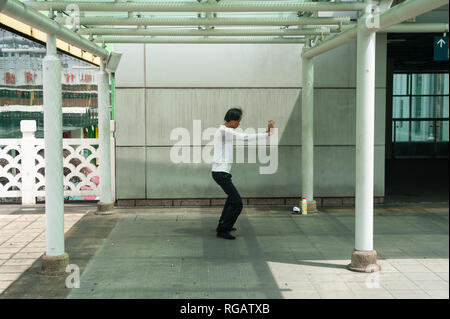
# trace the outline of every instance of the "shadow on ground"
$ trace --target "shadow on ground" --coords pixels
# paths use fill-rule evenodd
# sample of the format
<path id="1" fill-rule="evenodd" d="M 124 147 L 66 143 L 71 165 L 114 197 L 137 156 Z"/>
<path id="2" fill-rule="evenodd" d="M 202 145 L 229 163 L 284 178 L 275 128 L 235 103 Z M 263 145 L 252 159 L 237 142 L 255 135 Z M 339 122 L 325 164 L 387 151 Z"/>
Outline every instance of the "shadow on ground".
<path id="1" fill-rule="evenodd" d="M 354 215 L 353 208 L 322 209 L 319 214 L 304 216 L 291 215 L 287 208 L 245 208 L 237 223 L 236 240 L 224 240 L 215 236 L 215 229 L 221 208 L 199 208 L 181 208 L 117 209 L 116 214 L 108 216 L 87 215 L 75 225 L 66 237 L 66 250 L 70 256 L 70 263 L 79 265 L 81 272 L 80 288 L 65 289 L 65 277 L 54 278 L 37 275 L 40 265 L 40 259 L 0 296 L 4 298 L 218 298 L 234 299 L 247 298 L 283 298 L 283 291 L 289 290 L 281 282 L 295 280 L 296 272 L 289 272 L 290 267 L 318 267 L 330 269 L 343 269 L 350 258 L 354 243 Z M 376 208 L 374 219 L 374 244 L 380 259 L 391 258 L 448 258 L 448 205 L 409 205 Z"/>

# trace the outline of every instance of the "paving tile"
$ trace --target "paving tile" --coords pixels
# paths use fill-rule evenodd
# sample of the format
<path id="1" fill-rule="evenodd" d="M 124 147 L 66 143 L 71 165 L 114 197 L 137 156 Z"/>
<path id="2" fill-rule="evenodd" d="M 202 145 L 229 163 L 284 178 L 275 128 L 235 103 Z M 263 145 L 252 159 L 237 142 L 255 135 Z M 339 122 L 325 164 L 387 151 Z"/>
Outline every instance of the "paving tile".
<path id="1" fill-rule="evenodd" d="M 421 290 L 401 289 L 388 289 L 389 293 L 392 294 L 395 299 L 431 299 L 432 297 L 425 292 Z"/>
<path id="2" fill-rule="evenodd" d="M 22 248 L 19 253 L 31 253 L 40 252 L 44 253 L 46 249 L 46 247 L 33 247 L 27 246 L 23 248 Z"/>
<path id="3" fill-rule="evenodd" d="M 402 264 L 394 264 L 394 267 L 398 269 L 400 272 L 405 273 L 425 273 L 430 271 L 430 269 L 423 265 L 415 264 L 416 265 Z"/>
<path id="4" fill-rule="evenodd" d="M 356 290 L 361 291 L 384 291 L 385 289 L 386 288 L 382 287 L 381 282 L 380 282 L 376 280 L 369 280 L 370 278 L 366 281 L 362 282 L 346 282 L 346 284 L 351 290 L 356 291 Z"/>
<path id="5" fill-rule="evenodd" d="M 11 281 L 1 281 L 0 279 L 0 289 L 4 289 L 8 287 L 11 283 Z"/>
<path id="6" fill-rule="evenodd" d="M 10 229 L 6 230 L 2 229 L 2 235 L 6 237 L 10 237 L 10 238 L 18 233 L 18 231 L 14 230 L 8 230 Z"/>
<path id="7" fill-rule="evenodd" d="M 296 282 L 293 281 L 289 282 L 277 282 L 279 289 L 293 290 L 291 291 L 302 290 L 314 290 L 316 289 L 314 285 L 311 282 L 307 281 L 302 281 Z"/>
<path id="8" fill-rule="evenodd" d="M 8 281 L 12 282 L 13 281 L 20 277 L 20 273 L 0 273 L 0 281 Z"/>
<path id="9" fill-rule="evenodd" d="M 22 248 L 18 247 L 8 248 L 4 247 L 0 247 L 0 254 L 13 254 L 19 251 Z"/>
<path id="10" fill-rule="evenodd" d="M 378 263 L 381 268 L 381 272 L 385 273 L 390 272 L 398 272 L 399 270 L 390 263 L 386 261 L 380 261 L 379 259 Z"/>
<path id="11" fill-rule="evenodd" d="M 350 289 L 345 282 L 338 282 L 332 281 L 330 282 L 312 282 L 312 284 L 316 289 L 319 293 L 323 291 L 338 291 L 343 290 L 341 291 L 346 291 Z"/>
<path id="12" fill-rule="evenodd" d="M 31 242 L 24 247 L 25 248 L 44 248 L 45 250 L 46 246 L 46 243 L 44 242 L 38 242 L 35 241 Z"/>
<path id="13" fill-rule="evenodd" d="M 420 281 L 415 281 L 415 284 L 425 291 L 430 290 L 442 290 L 449 289 L 449 283 L 442 280 L 418 280 Z"/>
<path id="14" fill-rule="evenodd" d="M 3 264 L 5 266 L 22 265 L 26 265 L 30 266 L 35 261 L 32 259 L 17 259 L 14 258 L 10 259 Z"/>
<path id="15" fill-rule="evenodd" d="M 315 290 L 295 290 L 291 291 L 282 291 L 282 295 L 284 299 L 320 299 L 321 297 L 319 293 Z"/>
<path id="16" fill-rule="evenodd" d="M 11 273 L 21 273 L 29 268 L 29 266 L 23 265 L 1 265 L 0 268 L 0 274 Z"/>
<path id="17" fill-rule="evenodd" d="M 343 283 L 344 279 L 341 274 L 328 274 L 330 273 L 322 274 L 313 273 L 309 273 L 308 272 L 307 277 L 311 282 L 328 282 L 333 281 L 335 282 L 342 281 Z"/>
<path id="18" fill-rule="evenodd" d="M 422 264 L 419 260 L 415 259 L 408 258 L 402 259 L 395 259 L 387 258 L 385 261 L 389 263 L 394 266 L 399 265 L 422 265 Z"/>
<path id="19" fill-rule="evenodd" d="M 20 251 L 20 252 L 15 254 L 14 257 L 14 258 L 23 259 L 34 259 L 32 260 L 39 258 L 44 252 L 45 251 L 35 252 L 26 252 Z"/>
<path id="20" fill-rule="evenodd" d="M 437 272 L 436 275 L 437 275 L 442 279 L 448 282 L 449 280 L 449 272 Z"/>
<path id="21" fill-rule="evenodd" d="M 432 297 L 432 298 L 437 299 L 449 299 L 449 290 L 447 289 L 445 290 L 426 290 L 426 293 Z"/>
<path id="22" fill-rule="evenodd" d="M 412 290 L 417 289 L 421 289 L 411 281 L 407 280 L 380 280 L 380 282 L 381 286 L 389 290 L 406 290 L 410 289 Z"/>
<path id="23" fill-rule="evenodd" d="M 371 274 L 367 273 L 359 272 L 349 272 L 351 273 L 343 274 L 338 274 L 338 275 L 343 281 L 347 283 L 350 282 L 364 282 L 369 279 Z"/>
<path id="24" fill-rule="evenodd" d="M 412 272 L 406 272 L 403 274 L 411 280 L 416 281 L 428 280 L 426 281 L 433 280 L 441 280 L 441 279 L 438 275 L 431 272 L 420 272 L 416 273 Z"/>
<path id="25" fill-rule="evenodd" d="M 335 290 L 337 291 L 329 290 L 319 290 L 318 292 L 319 294 L 322 299 L 355 299 L 356 297 L 355 293 L 349 289 L 345 290 Z"/>
<path id="26" fill-rule="evenodd" d="M 428 270 L 436 273 L 447 272 L 448 274 L 449 270 L 449 266 L 448 264 L 446 265 L 427 265 L 426 268 L 430 269 Z"/>
<path id="27" fill-rule="evenodd" d="M 10 258 L 13 254 L 11 253 L 0 253 L 0 260 L 6 260 Z"/>
<path id="28" fill-rule="evenodd" d="M 386 290 L 368 291 L 363 291 L 357 290 L 359 291 L 353 291 L 356 297 L 354 298 L 359 299 L 394 299 L 394 296 Z"/>
<path id="29" fill-rule="evenodd" d="M 396 272 L 388 273 L 379 272 L 380 280 L 385 281 L 411 281 L 406 275 L 400 272 Z"/>
<path id="30" fill-rule="evenodd" d="M 27 243 L 5 243 L 1 245 L 0 244 L 0 249 L 3 248 L 21 248 L 25 246 L 26 246 Z"/>

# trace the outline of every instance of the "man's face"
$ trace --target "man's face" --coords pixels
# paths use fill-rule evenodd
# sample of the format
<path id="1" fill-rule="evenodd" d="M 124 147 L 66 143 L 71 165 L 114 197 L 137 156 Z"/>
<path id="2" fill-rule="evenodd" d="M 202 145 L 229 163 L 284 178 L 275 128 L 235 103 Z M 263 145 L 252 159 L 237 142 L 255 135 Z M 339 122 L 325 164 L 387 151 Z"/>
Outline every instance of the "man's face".
<path id="1" fill-rule="evenodd" d="M 228 123 L 230 123 L 230 127 L 235 128 L 237 128 L 239 125 L 242 118 L 242 114 L 238 120 L 232 120 Z"/>

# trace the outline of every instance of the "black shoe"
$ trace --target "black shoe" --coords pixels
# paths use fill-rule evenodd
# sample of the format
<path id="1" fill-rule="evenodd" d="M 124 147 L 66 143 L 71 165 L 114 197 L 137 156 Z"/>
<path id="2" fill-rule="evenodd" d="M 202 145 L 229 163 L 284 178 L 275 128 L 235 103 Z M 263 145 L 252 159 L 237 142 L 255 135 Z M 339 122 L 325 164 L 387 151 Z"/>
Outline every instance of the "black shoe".
<path id="1" fill-rule="evenodd" d="M 231 231 L 235 231 L 238 230 L 234 227 L 232 227 L 229 231 L 229 232 Z M 219 232 L 217 228 L 216 231 L 217 232 Z"/>
<path id="2" fill-rule="evenodd" d="M 217 235 L 217 237 L 220 237 L 226 239 L 233 240 L 236 238 L 230 234 L 228 233 L 230 232 L 218 232 Z"/>

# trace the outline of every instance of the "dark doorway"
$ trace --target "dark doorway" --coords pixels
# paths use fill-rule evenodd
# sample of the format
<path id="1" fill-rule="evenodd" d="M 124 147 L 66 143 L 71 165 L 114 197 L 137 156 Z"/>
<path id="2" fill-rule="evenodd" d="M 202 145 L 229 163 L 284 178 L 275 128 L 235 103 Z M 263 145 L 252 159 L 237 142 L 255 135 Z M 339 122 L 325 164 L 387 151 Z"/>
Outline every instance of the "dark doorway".
<path id="1" fill-rule="evenodd" d="M 385 198 L 386 202 L 448 202 L 449 180 L 448 169 L 449 157 L 449 78 L 448 61 L 434 61 L 433 52 L 434 37 L 443 34 L 388 34 L 387 58 L 388 62 L 387 70 L 386 135 Z"/>

